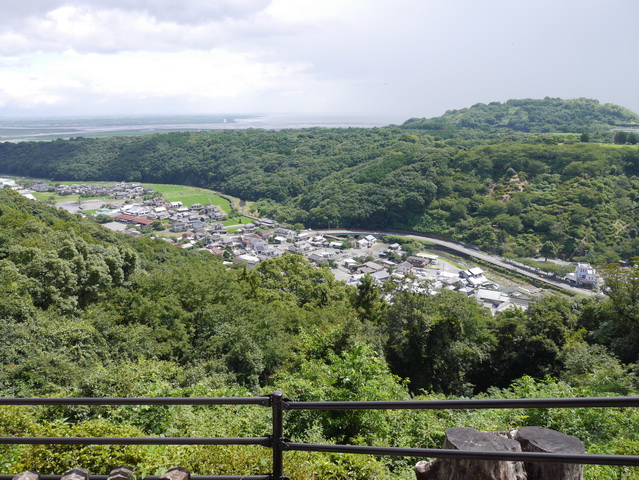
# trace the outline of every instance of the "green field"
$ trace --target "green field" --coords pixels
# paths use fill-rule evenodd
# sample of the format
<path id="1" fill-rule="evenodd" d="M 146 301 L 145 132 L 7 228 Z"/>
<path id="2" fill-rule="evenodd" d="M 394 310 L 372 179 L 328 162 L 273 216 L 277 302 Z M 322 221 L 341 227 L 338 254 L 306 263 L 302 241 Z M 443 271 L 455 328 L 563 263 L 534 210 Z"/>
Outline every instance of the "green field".
<path id="1" fill-rule="evenodd" d="M 181 201 L 184 206 L 190 206 L 197 203 L 204 205 L 210 204 L 219 205 L 228 214 L 231 210 L 229 201 L 221 197 L 210 190 L 200 188 L 185 186 L 157 184 L 142 184 L 144 187 L 151 188 L 162 194 L 165 200 L 172 202 Z"/>
<path id="2" fill-rule="evenodd" d="M 223 226 L 236 225 L 245 224 L 254 222 L 254 219 L 248 217 L 242 216 L 237 216 L 239 217 L 234 217 L 228 218 L 228 219 L 221 222 Z M 241 228 L 241 225 L 240 227 L 237 228 Z"/>
<path id="3" fill-rule="evenodd" d="M 160 184 L 144 184 L 140 184 L 147 188 L 151 188 L 162 195 L 167 201 L 172 202 L 181 201 L 184 206 L 190 206 L 197 203 L 204 205 L 211 204 L 218 205 L 228 214 L 231 210 L 231 206 L 229 201 L 221 197 L 211 190 L 187 186 Z M 48 182 L 51 183 L 66 185 L 96 184 L 105 185 L 113 185 L 117 182 L 91 182 L 69 181 L 64 181 L 60 182 Z M 79 195 L 73 195 L 61 196 L 55 195 L 55 202 L 70 201 L 78 201 Z M 34 197 L 41 201 L 46 202 L 53 195 L 52 192 L 43 192 L 41 193 L 34 193 Z M 252 219 L 246 219 L 241 222 L 246 223 L 253 221 Z M 90 197 L 93 198 L 104 198 L 102 197 Z M 82 198 L 87 200 L 91 198 Z M 239 221 L 234 223 L 240 223 Z"/>

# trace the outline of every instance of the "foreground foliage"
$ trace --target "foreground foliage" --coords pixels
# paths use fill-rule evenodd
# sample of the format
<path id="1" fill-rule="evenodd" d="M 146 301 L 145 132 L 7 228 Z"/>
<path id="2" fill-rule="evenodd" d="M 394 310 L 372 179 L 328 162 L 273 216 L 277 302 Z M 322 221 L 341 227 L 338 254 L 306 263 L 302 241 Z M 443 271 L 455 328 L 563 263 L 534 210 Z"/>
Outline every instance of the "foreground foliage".
<path id="1" fill-rule="evenodd" d="M 467 395 L 499 397 L 535 397 L 637 395 L 637 379 L 628 364 L 635 363 L 637 311 L 615 308 L 624 295 L 634 295 L 635 277 L 611 284 L 611 297 L 580 300 L 552 297 L 537 301 L 527 313 L 511 312 L 492 318 L 473 301 L 451 291 L 433 296 L 413 294 L 393 284 L 394 300 L 390 305 L 377 285 L 353 289 L 335 281 L 327 270 L 315 268 L 300 256 L 287 256 L 263 262 L 256 271 L 229 270 L 208 253 L 183 251 L 160 241 L 137 239 L 110 232 L 96 224 L 36 202 L 29 201 L 10 191 L 1 191 L 0 200 L 0 316 L 0 394 L 6 396 L 253 396 L 281 389 L 290 398 L 300 400 L 399 400 Z M 532 410 L 457 412 L 442 411 L 290 412 L 286 415 L 286 434 L 297 441 L 426 447 L 440 447 L 446 427 L 471 425 L 479 429 L 502 430 L 528 425 L 541 425 L 579 436 L 593 453 L 639 453 L 637 412 L 609 409 L 540 411 Z M 270 430 L 270 410 L 257 407 L 119 407 L 7 407 L 0 409 L 0 436 L 261 436 Z M 43 473 L 57 473 L 80 463 L 99 474 L 118 464 L 134 464 L 140 472 L 153 474 L 178 464 L 198 473 L 258 474 L 270 470 L 269 450 L 259 448 L 214 447 L 5 446 L 1 455 L 6 473 L 35 468 Z M 411 478 L 414 459 L 286 453 L 286 473 L 293 478 Z M 589 478 L 631 478 L 636 472 L 589 466 Z M 621 273 L 613 269 L 610 278 L 620 280 Z"/>

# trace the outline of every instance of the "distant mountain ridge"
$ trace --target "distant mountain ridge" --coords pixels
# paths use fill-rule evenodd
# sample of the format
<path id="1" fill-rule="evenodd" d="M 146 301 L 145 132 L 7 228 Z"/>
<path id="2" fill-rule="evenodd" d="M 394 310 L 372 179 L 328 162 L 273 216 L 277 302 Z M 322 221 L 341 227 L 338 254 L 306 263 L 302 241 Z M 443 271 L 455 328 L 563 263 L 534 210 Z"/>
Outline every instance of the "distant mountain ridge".
<path id="1" fill-rule="evenodd" d="M 505 102 L 478 103 L 468 108 L 447 111 L 443 116 L 426 119 L 413 118 L 401 125 L 406 128 L 432 129 L 437 130 L 448 127 L 468 128 L 486 130 L 494 130 L 509 129 L 514 131 L 532 133 L 573 132 L 589 132 L 613 128 L 639 128 L 639 115 L 626 108 L 613 104 L 601 104 L 598 100 L 583 98 L 565 100 L 547 97 L 543 99 L 512 99 Z"/>

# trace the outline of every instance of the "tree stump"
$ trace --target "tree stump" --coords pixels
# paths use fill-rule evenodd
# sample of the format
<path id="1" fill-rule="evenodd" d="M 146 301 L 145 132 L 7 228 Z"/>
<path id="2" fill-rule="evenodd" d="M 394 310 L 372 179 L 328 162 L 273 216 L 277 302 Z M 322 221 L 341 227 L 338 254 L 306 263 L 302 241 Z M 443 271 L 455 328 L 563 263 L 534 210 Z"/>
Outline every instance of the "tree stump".
<path id="1" fill-rule="evenodd" d="M 190 472 L 185 469 L 180 467 L 176 467 L 169 470 L 163 475 L 160 478 L 160 480 L 190 480 Z"/>
<path id="2" fill-rule="evenodd" d="M 417 480 L 526 480 L 526 474 L 522 462 L 482 460 L 460 459 L 438 459 L 433 462 L 419 462 L 415 468 Z M 521 452 L 521 447 L 517 441 L 489 433 L 481 432 L 471 428 L 460 427 L 447 429 L 443 449 L 478 451 L 498 451 Z"/>
<path id="3" fill-rule="evenodd" d="M 129 466 L 121 466 L 112 470 L 107 480 L 133 480 L 134 476 L 134 468 Z"/>
<path id="4" fill-rule="evenodd" d="M 25 471 L 13 477 L 13 480 L 39 480 L 41 475 L 37 472 L 29 471 Z"/>
<path id="5" fill-rule="evenodd" d="M 89 474 L 88 470 L 81 468 L 74 468 L 67 471 L 64 475 L 61 480 L 89 480 Z"/>
<path id="6" fill-rule="evenodd" d="M 522 427 L 514 437 L 520 443 L 523 452 L 532 452 L 576 454 L 585 454 L 585 448 L 582 442 L 576 437 L 564 434 L 553 430 L 540 427 Z M 581 480 L 583 476 L 583 465 L 577 464 L 569 464 L 526 462 L 525 467 L 529 480 Z"/>

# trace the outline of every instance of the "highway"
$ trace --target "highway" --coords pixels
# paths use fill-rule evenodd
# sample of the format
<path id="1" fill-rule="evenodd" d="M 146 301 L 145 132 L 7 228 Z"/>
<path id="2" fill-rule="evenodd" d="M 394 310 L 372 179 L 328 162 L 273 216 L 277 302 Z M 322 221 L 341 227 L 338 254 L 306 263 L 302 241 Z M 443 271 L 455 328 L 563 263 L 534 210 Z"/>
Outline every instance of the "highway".
<path id="1" fill-rule="evenodd" d="M 447 241 L 432 237 L 425 234 L 408 233 L 404 231 L 390 230 L 370 230 L 348 229 L 315 229 L 319 233 L 330 235 L 372 235 L 376 236 L 393 235 L 417 240 L 426 241 L 441 246 L 456 252 L 471 257 L 476 258 L 491 264 L 539 281 L 567 291 L 574 294 L 591 295 L 597 294 L 591 290 L 572 286 L 562 282 L 554 280 L 511 264 L 499 257 L 492 256 L 475 249 L 451 241 Z"/>

